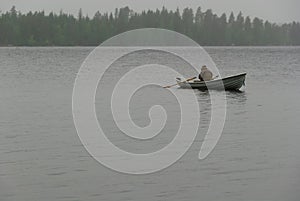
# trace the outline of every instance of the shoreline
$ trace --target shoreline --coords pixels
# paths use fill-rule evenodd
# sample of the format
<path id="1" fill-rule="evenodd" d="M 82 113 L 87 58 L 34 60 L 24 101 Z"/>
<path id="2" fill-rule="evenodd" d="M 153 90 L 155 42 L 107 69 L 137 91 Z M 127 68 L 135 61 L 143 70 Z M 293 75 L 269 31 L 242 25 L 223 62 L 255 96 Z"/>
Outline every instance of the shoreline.
<path id="1" fill-rule="evenodd" d="M 296 48 L 300 47 L 300 45 L 266 45 L 240 46 L 234 46 L 218 45 L 214 46 L 206 45 L 201 46 L 200 44 L 201 47 L 210 48 L 217 48 L 215 47 L 222 48 Z M 95 46 L 58 46 L 60 45 L 56 46 L 1 46 L 0 44 L 0 48 L 95 48 L 100 46 L 101 45 Z M 178 47 L 185 47 L 183 46 L 175 46 Z M 111 46 L 109 47 L 113 47 L 115 46 Z M 129 46 L 127 47 L 131 47 L 133 46 Z M 186 46 L 189 47 L 191 46 Z"/>

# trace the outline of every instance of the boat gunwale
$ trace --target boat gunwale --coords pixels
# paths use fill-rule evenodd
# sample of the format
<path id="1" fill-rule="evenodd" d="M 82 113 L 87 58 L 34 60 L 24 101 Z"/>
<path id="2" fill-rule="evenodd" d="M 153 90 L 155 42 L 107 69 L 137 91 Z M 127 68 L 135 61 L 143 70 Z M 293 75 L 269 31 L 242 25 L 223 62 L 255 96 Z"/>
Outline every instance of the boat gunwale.
<path id="1" fill-rule="evenodd" d="M 226 76 L 226 77 L 213 80 L 206 81 L 194 82 L 180 82 L 184 84 L 184 83 L 189 84 L 197 84 L 204 83 L 202 84 L 206 83 L 210 83 L 215 82 L 222 80 L 223 81 L 225 80 L 234 78 L 239 77 L 246 76 L 247 73 L 245 72 L 246 73 L 237 74 L 239 75 Z"/>

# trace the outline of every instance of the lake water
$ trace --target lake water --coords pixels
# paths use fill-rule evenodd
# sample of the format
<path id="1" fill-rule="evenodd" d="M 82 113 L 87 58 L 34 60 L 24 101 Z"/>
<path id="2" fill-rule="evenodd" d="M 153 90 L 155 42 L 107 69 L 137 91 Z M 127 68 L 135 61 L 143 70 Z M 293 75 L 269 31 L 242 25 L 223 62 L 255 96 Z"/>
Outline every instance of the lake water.
<path id="1" fill-rule="evenodd" d="M 74 80 L 82 62 L 93 49 L 87 47 L 65 48 L 50 47 L 44 48 L 0 48 L 0 100 L 1 104 L 0 127 L 0 201 L 32 201 L 36 200 L 51 201 L 101 200 L 110 201 L 161 201 L 169 200 L 191 201 L 195 200 L 216 201 L 298 201 L 300 197 L 300 109 L 299 105 L 300 95 L 300 47 L 213 47 L 205 48 L 214 60 L 222 75 L 229 75 L 246 71 L 247 75 L 245 93 L 227 92 L 227 113 L 225 125 L 221 138 L 213 152 L 204 160 L 197 160 L 199 150 L 203 141 L 203 131 L 207 130 L 210 112 L 205 110 L 209 107 L 209 95 L 205 92 L 195 91 L 200 105 L 202 117 L 199 134 L 189 151 L 176 163 L 167 169 L 152 174 L 135 176 L 115 172 L 101 165 L 88 154 L 78 137 L 72 118 L 72 93 Z M 146 153 L 161 148 L 170 141 L 174 130 L 178 129 L 178 119 L 174 118 L 163 133 L 151 142 L 141 144 L 131 139 L 122 137 L 116 128 L 101 111 L 107 109 L 101 102 L 101 92 L 99 92 L 96 100 L 97 112 L 99 121 L 105 121 L 105 130 L 110 134 L 109 138 L 121 148 L 134 152 Z M 162 99 L 167 90 L 149 88 L 145 88 L 145 92 L 136 95 L 131 111 L 136 123 L 142 126 L 147 124 L 149 107 L 159 101 L 164 104 L 172 115 L 178 112 L 166 98 Z M 172 83 L 174 78 L 157 71 L 158 76 L 166 77 Z M 111 70 L 110 76 L 117 76 L 119 72 Z M 145 94 L 151 98 L 145 100 Z M 191 54 L 190 50 L 186 50 L 187 54 Z"/>

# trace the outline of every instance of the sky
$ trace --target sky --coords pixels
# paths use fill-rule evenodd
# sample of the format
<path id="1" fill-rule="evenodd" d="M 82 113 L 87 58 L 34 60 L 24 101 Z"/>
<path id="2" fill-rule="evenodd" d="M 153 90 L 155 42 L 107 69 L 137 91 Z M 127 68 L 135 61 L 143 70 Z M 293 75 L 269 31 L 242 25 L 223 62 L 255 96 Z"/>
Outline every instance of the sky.
<path id="1" fill-rule="evenodd" d="M 98 10 L 101 12 L 110 12 L 117 8 L 128 6 L 135 11 L 139 11 L 151 9 L 161 8 L 164 6 L 168 9 L 175 10 L 177 7 L 181 10 L 187 6 L 196 10 L 198 6 L 201 6 L 202 10 L 212 9 L 214 13 L 219 15 L 225 12 L 228 16 L 232 10 L 236 15 L 240 10 L 245 16 L 256 17 L 278 23 L 282 23 L 296 21 L 300 21 L 300 0 L 0 0 L 0 8 L 1 12 L 7 12 L 14 4 L 17 10 L 23 12 L 44 10 L 46 13 L 53 11 L 57 13 L 61 10 L 67 13 L 77 15 L 79 8 L 82 8 L 84 14 L 87 14 L 92 17 Z"/>

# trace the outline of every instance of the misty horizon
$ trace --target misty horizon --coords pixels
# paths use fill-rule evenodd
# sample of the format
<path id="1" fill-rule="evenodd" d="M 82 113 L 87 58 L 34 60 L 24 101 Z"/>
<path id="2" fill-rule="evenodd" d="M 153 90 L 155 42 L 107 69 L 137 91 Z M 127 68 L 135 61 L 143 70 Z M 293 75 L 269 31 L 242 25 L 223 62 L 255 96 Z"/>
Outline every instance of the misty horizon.
<path id="1" fill-rule="evenodd" d="M 61 9 L 58 11 L 45 11 L 45 9 L 37 10 L 31 10 L 27 12 L 23 12 L 20 10 L 14 5 L 9 9 L 5 11 L 0 11 L 0 15 L 3 14 L 10 12 L 13 7 L 19 12 L 22 14 L 27 14 L 31 12 L 33 13 L 38 12 L 45 12 L 45 15 L 53 14 L 55 15 L 59 15 L 60 13 L 70 15 L 78 19 L 78 15 L 80 11 L 84 15 L 82 16 L 87 17 L 92 19 L 97 13 L 106 14 L 110 15 L 111 14 L 114 16 L 116 10 L 119 10 L 125 7 L 127 7 L 134 13 L 140 13 L 159 10 L 160 11 L 165 8 L 166 10 L 175 12 L 178 9 L 181 15 L 183 13 L 184 9 L 189 8 L 187 9 L 192 9 L 195 11 L 201 6 L 194 8 L 187 7 L 182 9 L 177 8 L 173 10 L 168 8 L 164 6 L 161 8 L 151 9 L 147 9 L 139 11 L 134 10 L 130 7 L 129 6 L 119 7 L 115 8 L 114 11 L 108 11 L 102 12 L 98 10 L 93 14 L 85 14 L 84 9 L 82 8 L 78 8 L 77 13 L 69 13 Z M 226 13 L 225 12 L 220 14 L 216 13 L 213 9 L 207 8 L 209 9 L 202 9 L 202 12 L 206 12 L 207 10 L 211 10 L 213 13 L 219 17 L 223 15 L 224 13 L 228 18 L 232 13 L 235 17 L 242 13 L 244 18 L 249 17 L 250 17 L 250 19 L 258 18 L 258 19 L 279 25 L 295 22 L 297 23 L 300 22 L 300 20 L 294 20 L 287 22 L 278 22 L 272 21 L 256 16 L 245 15 L 241 10 L 236 12 L 230 11 L 232 12 Z"/>
<path id="2" fill-rule="evenodd" d="M 59 1 L 55 0 L 51 1 L 45 0 L 29 0 L 25 2 L 18 0 L 7 1 L 5 0 L 0 0 L 1 8 L 0 13 L 4 13 L 10 10 L 12 6 L 15 6 L 17 10 L 23 13 L 39 11 L 43 11 L 47 14 L 51 12 L 58 14 L 60 11 L 77 16 L 79 8 L 81 8 L 84 16 L 93 17 L 97 11 L 104 13 L 114 13 L 115 8 L 120 8 L 128 6 L 131 9 L 136 12 L 151 10 L 161 9 L 164 7 L 169 10 L 176 10 L 178 7 L 181 13 L 185 7 L 191 8 L 195 10 L 199 7 L 201 7 L 203 12 L 211 8 L 219 17 L 224 13 L 229 16 L 232 11 L 236 16 L 240 11 L 246 16 L 253 18 L 255 17 L 275 23 L 280 24 L 289 23 L 295 21 L 300 22 L 300 15 L 297 8 L 300 8 L 300 2 L 293 0 L 284 1 L 282 0 L 266 0 L 263 4 L 258 0 L 249 1 L 245 0 L 229 0 L 225 2 L 221 2 L 214 0 L 206 1 L 208 0 L 197 1 L 193 0 L 189 0 L 182 2 L 178 0 L 168 0 L 162 1 L 158 0 L 154 0 L 150 2 L 135 1 L 129 0 L 115 0 L 117 1 L 102 0 L 72 1 L 72 6 L 66 1 Z M 270 7 L 266 7 L 265 5 L 270 5 Z"/>
<path id="3" fill-rule="evenodd" d="M 126 31 L 142 28 L 161 28 L 175 31 L 191 38 L 198 43 L 204 45 L 216 46 L 233 45 L 241 46 L 246 45 L 252 46 L 259 45 L 300 45 L 300 23 L 292 23 L 280 25 L 257 18 L 244 17 L 241 11 L 237 16 L 232 13 L 228 16 L 225 14 L 219 16 L 211 10 L 202 11 L 200 7 L 196 10 L 187 8 L 180 12 L 179 10 L 173 11 L 165 8 L 140 12 L 134 12 L 128 7 L 116 9 L 114 13 L 102 13 L 98 12 L 91 18 L 84 15 L 82 9 L 79 10 L 76 18 L 71 14 L 66 14 L 61 11 L 59 15 L 52 13 L 45 15 L 45 12 L 30 12 L 23 14 L 17 11 L 14 6 L 7 12 L 0 16 L 0 28 L 2 37 L 0 39 L 0 46 L 72 46 L 76 45 L 91 46 L 100 44 L 110 37 Z"/>

